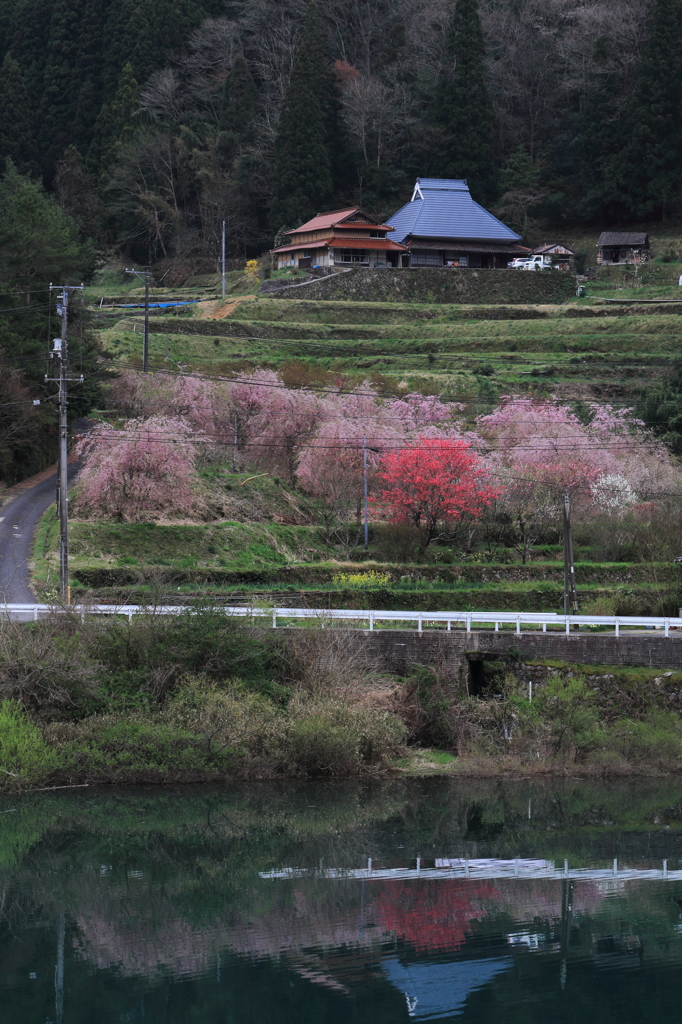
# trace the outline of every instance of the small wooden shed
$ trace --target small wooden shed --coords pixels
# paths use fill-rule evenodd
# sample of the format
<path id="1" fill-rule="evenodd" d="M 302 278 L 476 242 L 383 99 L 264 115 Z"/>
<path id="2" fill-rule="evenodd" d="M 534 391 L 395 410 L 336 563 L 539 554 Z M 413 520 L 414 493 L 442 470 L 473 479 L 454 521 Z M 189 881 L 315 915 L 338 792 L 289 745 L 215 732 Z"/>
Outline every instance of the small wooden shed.
<path id="1" fill-rule="evenodd" d="M 626 232 L 602 232 L 597 244 L 598 253 L 597 258 L 597 265 L 618 265 L 647 263 L 651 257 L 648 233 Z"/>
<path id="2" fill-rule="evenodd" d="M 570 261 L 572 256 L 574 256 L 574 251 L 560 243 L 554 243 L 546 244 L 533 249 L 531 255 L 536 255 L 551 256 L 553 265 L 564 271 L 570 270 Z"/>

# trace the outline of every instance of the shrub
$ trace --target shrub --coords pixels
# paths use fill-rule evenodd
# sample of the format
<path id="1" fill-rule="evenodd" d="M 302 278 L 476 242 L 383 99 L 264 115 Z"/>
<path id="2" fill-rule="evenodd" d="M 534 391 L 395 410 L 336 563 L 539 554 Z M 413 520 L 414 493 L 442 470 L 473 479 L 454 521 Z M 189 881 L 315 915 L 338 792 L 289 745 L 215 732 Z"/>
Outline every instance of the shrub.
<path id="1" fill-rule="evenodd" d="M 28 719 L 19 701 L 3 700 L 0 704 L 0 767 L 2 771 L 5 787 L 12 784 L 17 786 L 32 785 L 46 781 L 57 765 L 57 756 L 47 745 L 38 726 Z"/>
<path id="2" fill-rule="evenodd" d="M 61 716 L 79 716 L 97 707 L 97 691 L 102 668 L 89 654 L 83 642 L 83 635 L 77 617 L 59 615 L 39 623 L 27 624 L 4 622 L 0 624 L 0 699 L 17 701 L 33 715 L 48 720 Z"/>
<path id="3" fill-rule="evenodd" d="M 381 572 L 374 570 L 352 573 L 337 573 L 332 576 L 332 581 L 335 585 L 351 589 L 367 589 L 388 586 L 391 582 L 391 574 L 386 572 Z"/>
<path id="4" fill-rule="evenodd" d="M 679 764 L 682 753 L 682 722 L 676 714 L 659 711 L 651 711 L 643 721 L 620 720 L 604 735 L 604 746 L 613 750 L 632 765 L 639 767 L 670 767 Z"/>
<path id="5" fill-rule="evenodd" d="M 52 723 L 45 728 L 45 740 L 59 758 L 60 775 L 88 782 L 162 782 L 203 780 L 222 777 L 234 770 L 235 760 L 230 749 L 211 753 L 202 737 L 168 723 L 141 715 L 96 715 L 76 723 Z"/>
<path id="6" fill-rule="evenodd" d="M 273 674 L 276 660 L 274 641 L 267 632 L 215 609 L 197 608 L 177 616 L 157 615 L 151 608 L 148 615 L 135 616 L 132 622 L 117 621 L 98 631 L 93 623 L 92 642 L 108 675 L 108 686 L 116 692 L 132 693 L 142 688 L 156 700 L 161 702 L 183 674 L 202 673 L 214 680 L 238 676 L 266 689 Z"/>
<path id="7" fill-rule="evenodd" d="M 559 755 L 568 756 L 574 754 L 580 757 L 595 745 L 595 738 L 598 727 L 598 718 L 593 706 L 595 696 L 583 679 L 559 676 L 547 683 L 538 696 L 536 706 L 538 711 L 549 727 L 552 743 L 551 753 L 555 757 Z"/>
<path id="8" fill-rule="evenodd" d="M 229 751 L 235 767 L 239 765 L 243 769 L 247 763 L 256 774 L 263 770 L 273 773 L 279 770 L 282 759 L 283 734 L 283 712 L 269 700 L 259 695 L 248 692 L 239 680 L 233 680 L 221 687 L 201 677 L 187 677 L 182 682 L 163 713 L 164 721 L 171 725 L 190 731 L 205 742 L 207 755 L 217 756 Z"/>
<path id="9" fill-rule="evenodd" d="M 379 659 L 369 658 L 363 645 L 353 631 L 337 629 L 321 629 L 318 623 L 313 628 L 297 630 L 287 637 L 283 654 L 286 676 L 290 685 L 308 692 L 348 696 L 365 687 L 379 668 Z"/>
<path id="10" fill-rule="evenodd" d="M 285 753 L 290 771 L 296 774 L 311 775 L 349 775 L 381 766 L 398 753 L 405 739 L 404 725 L 391 714 L 357 706 L 337 699 L 322 698 L 312 701 L 303 695 L 297 695 L 289 705 Z"/>
<path id="11" fill-rule="evenodd" d="M 434 668 L 418 666 L 406 680 L 406 694 L 414 709 L 414 717 L 411 723 L 411 739 L 422 745 L 446 749 L 459 749 L 452 720 L 453 705 L 443 680 Z"/>

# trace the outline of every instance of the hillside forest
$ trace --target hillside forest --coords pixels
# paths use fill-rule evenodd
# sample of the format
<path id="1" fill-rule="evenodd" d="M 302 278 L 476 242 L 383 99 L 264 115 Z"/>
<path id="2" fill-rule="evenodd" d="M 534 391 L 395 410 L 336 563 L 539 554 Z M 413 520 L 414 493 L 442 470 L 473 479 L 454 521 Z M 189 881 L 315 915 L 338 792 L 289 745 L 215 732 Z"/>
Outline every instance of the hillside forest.
<path id="1" fill-rule="evenodd" d="M 143 263 L 178 259 L 208 272 L 216 268 L 222 219 L 227 220 L 228 254 L 241 258 L 259 254 L 288 229 L 319 211 L 356 203 L 385 218 L 407 200 L 416 175 L 468 178 L 474 196 L 521 230 L 671 218 L 678 214 L 682 137 L 679 108 L 682 91 L 682 0 L 551 0 L 288 0 L 28 0 L 2 0 L 0 7 L 0 154 L 7 168 L 42 184 L 69 219 L 80 243 L 89 242 L 86 264 L 114 248 Z"/>

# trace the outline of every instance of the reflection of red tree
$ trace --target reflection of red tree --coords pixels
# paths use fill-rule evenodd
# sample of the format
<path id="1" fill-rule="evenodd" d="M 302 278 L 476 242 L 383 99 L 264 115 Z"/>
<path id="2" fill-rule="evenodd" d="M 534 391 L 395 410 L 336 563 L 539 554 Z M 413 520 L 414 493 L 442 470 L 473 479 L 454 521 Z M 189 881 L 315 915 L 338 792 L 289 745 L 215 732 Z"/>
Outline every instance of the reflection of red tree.
<path id="1" fill-rule="evenodd" d="M 417 950 L 455 949 L 464 943 L 469 923 L 485 914 L 485 902 L 500 898 L 496 888 L 491 882 L 453 879 L 440 880 L 390 881 L 373 882 L 371 886 L 371 904 L 376 922 L 386 930 L 395 932 L 398 938 L 411 942 Z"/>

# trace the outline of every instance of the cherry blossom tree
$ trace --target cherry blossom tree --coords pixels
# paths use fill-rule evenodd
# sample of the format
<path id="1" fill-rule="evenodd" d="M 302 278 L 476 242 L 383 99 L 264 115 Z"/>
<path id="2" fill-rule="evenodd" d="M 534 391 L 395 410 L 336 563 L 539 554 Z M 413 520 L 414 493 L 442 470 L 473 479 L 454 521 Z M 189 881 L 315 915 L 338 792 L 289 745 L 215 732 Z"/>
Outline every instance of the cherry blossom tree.
<path id="1" fill-rule="evenodd" d="M 190 427 L 186 421 L 164 416 L 155 416 L 145 420 L 131 420 L 123 430 L 117 430 L 105 424 L 96 427 L 79 442 L 74 454 L 85 463 L 79 477 L 78 490 L 74 506 L 76 512 L 133 522 L 162 516 L 174 517 L 191 515 L 196 509 L 194 470 L 197 456 Z"/>
<path id="2" fill-rule="evenodd" d="M 420 531 L 422 554 L 436 534 L 439 525 L 453 526 L 465 516 L 478 518 L 497 495 L 498 490 L 489 483 L 485 466 L 466 441 L 454 439 L 421 437 L 400 450 L 389 453 L 382 461 L 382 470 L 378 475 L 384 486 L 374 504 L 383 509 L 391 522 L 412 524 Z"/>

